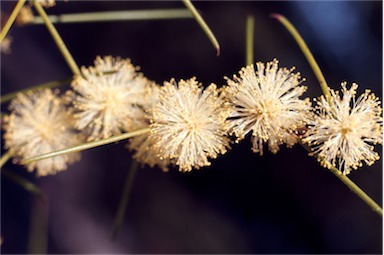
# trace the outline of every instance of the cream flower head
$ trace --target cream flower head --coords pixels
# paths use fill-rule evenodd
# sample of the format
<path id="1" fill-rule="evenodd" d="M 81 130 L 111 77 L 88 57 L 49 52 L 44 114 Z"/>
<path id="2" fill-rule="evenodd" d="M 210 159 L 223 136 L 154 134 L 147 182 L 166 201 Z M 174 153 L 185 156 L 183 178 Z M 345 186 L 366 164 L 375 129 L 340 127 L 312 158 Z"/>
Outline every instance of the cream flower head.
<path id="1" fill-rule="evenodd" d="M 160 92 L 159 101 L 153 111 L 150 139 L 152 140 L 160 158 L 170 159 L 174 163 L 179 166 L 179 171 L 191 171 L 192 169 L 210 165 L 208 158 L 216 158 L 218 154 L 224 154 L 229 144 L 229 140 L 226 136 L 227 127 L 225 121 L 229 113 L 224 101 L 219 97 L 216 85 L 212 84 L 204 90 L 194 77 L 186 81 L 180 80 L 177 84 L 173 78 L 170 82 L 165 82 Z"/>
<path id="2" fill-rule="evenodd" d="M 98 56 L 94 62 L 94 67 L 85 68 L 83 66 L 81 70 L 82 75 L 76 75 L 71 85 L 74 90 L 67 93 L 68 101 L 72 102 L 75 112 L 74 116 L 76 121 L 75 126 L 78 129 L 86 133 L 89 141 L 105 138 L 120 134 L 122 130 L 129 131 L 133 131 L 135 124 L 135 120 L 142 115 L 141 105 L 145 103 L 145 94 L 148 93 L 148 86 L 149 82 L 142 74 L 137 72 L 137 68 L 132 65 L 129 59 L 114 58 L 110 56 L 102 58 Z"/>
<path id="3" fill-rule="evenodd" d="M 363 161 L 368 165 L 372 165 L 375 161 L 379 159 L 379 155 L 373 149 L 375 144 L 382 144 L 382 137 L 383 133 L 382 124 L 382 112 L 379 99 L 367 89 L 359 98 L 355 99 L 356 92 L 358 85 L 354 83 L 348 91 L 345 82 L 341 84 L 343 97 L 341 98 L 338 91 L 331 90 L 331 96 L 328 101 L 323 95 L 317 102 L 316 111 L 317 113 L 303 141 L 314 146 L 312 155 L 317 154 L 324 167 L 335 166 L 346 175 L 361 166 Z"/>
<path id="4" fill-rule="evenodd" d="M 263 154 L 263 143 L 268 143 L 270 152 L 276 153 L 279 149 L 279 145 L 285 143 L 289 146 L 293 146 L 297 141 L 296 130 L 305 126 L 310 112 L 310 104 L 309 99 L 302 100 L 298 98 L 306 91 L 306 86 L 300 86 L 301 82 L 299 73 L 292 73 L 293 69 L 289 70 L 285 68 L 278 68 L 278 62 L 275 58 L 272 62 L 268 62 L 266 66 L 260 62 L 256 63 L 257 72 L 252 65 L 242 68 L 238 78 L 235 74 L 233 80 L 226 78 L 228 85 L 224 90 L 225 100 L 229 102 L 232 107 L 232 112 L 229 118 L 230 124 L 230 131 L 237 136 L 239 140 L 243 139 L 248 133 L 252 132 L 252 141 L 253 145 L 252 150 L 257 153 Z"/>
<path id="5" fill-rule="evenodd" d="M 57 91 L 53 92 L 49 89 L 33 93 L 28 91 L 27 94 L 20 94 L 11 102 L 10 106 L 11 114 L 4 117 L 4 127 L 5 132 L 4 136 L 5 144 L 5 148 L 17 159 L 25 159 L 50 152 L 74 146 L 81 143 L 80 136 L 74 131 L 72 114 L 64 106 L 62 99 L 57 96 Z M 80 159 L 80 153 L 71 153 L 34 162 L 27 165 L 28 171 L 32 172 L 35 168 L 38 176 L 52 175 L 67 168 L 67 163 L 72 163 Z"/>

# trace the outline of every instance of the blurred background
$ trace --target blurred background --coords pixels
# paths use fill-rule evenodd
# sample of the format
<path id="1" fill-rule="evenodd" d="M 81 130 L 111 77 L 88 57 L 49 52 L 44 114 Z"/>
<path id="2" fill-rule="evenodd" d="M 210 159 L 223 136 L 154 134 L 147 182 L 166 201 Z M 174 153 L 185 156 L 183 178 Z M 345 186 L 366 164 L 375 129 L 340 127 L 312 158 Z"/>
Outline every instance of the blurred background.
<path id="1" fill-rule="evenodd" d="M 39 186 L 47 196 L 45 203 L 4 175 L 1 179 L 1 221 L 2 253 L 25 253 L 44 250 L 48 253 L 223 253 L 351 253 L 382 254 L 382 218 L 375 213 L 330 172 L 324 169 L 298 144 L 290 149 L 284 147 L 275 155 L 267 151 L 262 156 L 252 153 L 249 138 L 236 145 L 226 154 L 212 161 L 212 166 L 186 173 L 179 173 L 176 168 L 166 173 L 157 168 L 141 167 L 136 176 L 123 224 L 115 241 L 110 238 L 114 219 L 132 158 L 124 142 L 93 149 L 82 153 L 82 160 L 55 176 L 36 178 L 34 173 L 27 173 L 24 167 L 8 163 L 3 167 L 20 175 Z M 369 88 L 382 99 L 382 1 L 235 1 L 195 1 L 195 5 L 200 11 L 222 46 L 219 58 L 209 41 L 194 19 L 57 24 L 56 27 L 79 66 L 91 66 L 96 56 L 112 55 L 130 59 L 149 78 L 160 84 L 172 78 L 187 79 L 195 75 L 205 86 L 213 82 L 220 86 L 225 84 L 224 76 L 231 77 L 245 65 L 245 27 L 247 15 L 255 15 L 254 60 L 265 62 L 278 58 L 282 67 L 295 67 L 306 79 L 308 90 L 306 97 L 319 97 L 321 93 L 318 83 L 305 58 L 291 36 L 280 23 L 270 17 L 270 13 L 279 13 L 287 17 L 296 27 L 308 44 L 332 89 L 340 89 L 340 82 L 359 83 L 359 94 Z M 54 80 L 71 77 L 71 72 L 44 25 L 29 25 L 23 27 L 13 26 L 9 33 L 12 37 L 11 54 L 1 54 L 1 93 L 4 94 Z M 181 1 L 67 1 L 47 10 L 48 14 L 56 14 L 119 10 L 185 8 Z M 364 166 L 348 176 L 382 206 L 382 160 L 369 167 Z M 1 11 L 9 12 L 15 2 L 1 1 Z M 1 112 L 7 112 L 7 104 L 2 104 Z M 382 156 L 381 146 L 377 149 Z"/>

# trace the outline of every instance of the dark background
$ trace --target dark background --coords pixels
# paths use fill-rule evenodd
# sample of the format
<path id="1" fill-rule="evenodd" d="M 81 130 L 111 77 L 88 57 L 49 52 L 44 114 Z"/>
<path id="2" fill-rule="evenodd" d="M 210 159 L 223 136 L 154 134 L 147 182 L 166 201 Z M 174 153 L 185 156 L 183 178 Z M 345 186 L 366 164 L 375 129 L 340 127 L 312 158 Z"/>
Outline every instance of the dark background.
<path id="1" fill-rule="evenodd" d="M 82 160 L 56 176 L 37 178 L 22 167 L 7 163 L 4 167 L 27 178 L 44 190 L 50 202 L 44 204 L 5 176 L 1 180 L 1 232 L 3 253 L 28 253 L 28 242 L 44 235 L 30 234 L 32 222 L 44 229 L 45 215 L 49 215 L 47 253 L 382 253 L 382 218 L 375 213 L 330 172 L 322 168 L 302 147 L 297 145 L 290 149 L 283 147 L 276 156 L 266 151 L 262 157 L 251 152 L 251 142 L 247 139 L 238 144 L 234 144 L 228 153 L 212 161 L 212 166 L 186 173 L 179 173 L 176 168 L 165 174 L 159 169 L 141 168 L 136 177 L 124 223 L 116 241 L 110 241 L 111 229 L 126 176 L 132 160 L 124 142 L 82 152 Z M 270 13 L 282 13 L 295 25 L 308 44 L 332 88 L 339 89 L 342 81 L 359 83 L 359 94 L 368 88 L 382 98 L 382 1 L 283 1 L 253 1 L 243 2 L 195 1 L 195 5 L 201 12 L 221 44 L 221 53 L 219 57 L 194 19 L 178 20 L 113 22 L 55 25 L 79 65 L 90 66 L 97 55 L 109 55 L 130 58 L 148 78 L 160 83 L 171 78 L 186 79 L 194 76 L 205 85 L 214 82 L 220 86 L 226 83 L 222 76 L 232 76 L 245 64 L 245 21 L 248 14 L 255 15 L 255 61 L 266 62 L 278 57 L 281 67 L 295 67 L 306 79 L 308 97 L 321 96 L 321 90 L 305 58 L 291 36 L 280 23 L 269 17 Z M 71 77 L 71 72 L 43 24 L 22 27 L 14 26 L 9 33 L 13 38 L 11 55 L 1 55 L 1 88 L 3 94 L 46 82 Z M 184 8 L 182 2 L 150 1 L 141 2 L 117 1 L 69 1 L 58 3 L 56 7 L 46 10 L 50 14 L 114 10 Z M 364 166 L 348 176 L 382 206 L 382 160 L 369 167 Z M 2 2 L 2 11 L 8 11 L 13 2 Z M 39 213 L 31 220 L 33 208 Z M 7 111 L 7 104 L 2 104 L 2 113 Z"/>

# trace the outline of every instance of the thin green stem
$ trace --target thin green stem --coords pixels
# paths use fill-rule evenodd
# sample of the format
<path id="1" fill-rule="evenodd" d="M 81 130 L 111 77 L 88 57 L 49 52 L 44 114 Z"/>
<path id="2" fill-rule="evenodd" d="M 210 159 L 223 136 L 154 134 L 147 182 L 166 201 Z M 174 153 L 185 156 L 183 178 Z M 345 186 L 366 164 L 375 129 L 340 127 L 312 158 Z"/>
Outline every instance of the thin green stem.
<path id="1" fill-rule="evenodd" d="M 133 160 L 125 181 L 123 192 L 122 192 L 118 210 L 115 217 L 113 226 L 112 231 L 111 240 L 115 240 L 120 229 L 122 225 L 126 211 L 134 181 L 138 169 L 138 165 L 137 161 Z"/>
<path id="2" fill-rule="evenodd" d="M 86 143 L 76 146 L 56 151 L 40 155 L 27 159 L 25 159 L 19 162 L 19 163 L 23 165 L 28 164 L 32 162 L 44 159 L 62 155 L 75 152 L 81 151 L 93 148 L 112 143 L 127 139 L 133 137 L 141 135 L 149 132 L 151 128 L 143 128 L 145 129 L 141 129 L 134 131 L 122 134 L 108 138 Z"/>
<path id="3" fill-rule="evenodd" d="M 359 187 L 351 180 L 345 175 L 341 173 L 338 169 L 332 166 L 329 169 L 332 173 L 340 179 L 344 184 L 348 186 L 348 188 L 364 201 L 373 211 L 377 213 L 381 216 L 383 216 L 383 211 L 381 207 L 370 197 Z"/>
<path id="4" fill-rule="evenodd" d="M 194 6 L 190 0 L 182 0 L 184 4 L 189 10 L 195 18 L 198 23 L 201 27 L 215 48 L 217 53 L 216 55 L 219 56 L 220 54 L 220 46 L 215 36 L 204 20 Z"/>
<path id="5" fill-rule="evenodd" d="M 2 168 L 5 163 L 12 157 L 12 153 L 9 151 L 6 152 L 6 153 L 1 156 L 0 161 L 0 168 Z"/>
<path id="6" fill-rule="evenodd" d="M 250 65 L 254 63 L 254 16 L 250 15 L 247 17 L 246 24 L 246 65 Z"/>
<path id="7" fill-rule="evenodd" d="M 69 83 L 72 79 L 72 77 L 69 78 L 60 80 L 52 81 L 42 84 L 25 89 L 14 92 L 4 95 L 0 97 L 0 103 L 5 103 L 16 97 L 16 95 L 20 93 L 24 93 L 28 91 L 33 91 L 41 89 L 58 87 Z"/>
<path id="8" fill-rule="evenodd" d="M 34 5 L 37 11 L 42 18 L 46 26 L 58 47 L 70 68 L 74 74 L 80 75 L 80 70 L 72 56 L 66 46 L 61 37 L 54 26 L 53 25 L 45 11 L 43 7 L 36 1 L 34 1 Z"/>
<path id="9" fill-rule="evenodd" d="M 318 80 L 321 88 L 327 100 L 331 103 L 330 99 L 331 97 L 330 90 L 329 92 L 329 87 L 322 72 L 315 59 L 313 55 L 309 49 L 307 45 L 299 33 L 296 29 L 283 15 L 277 14 L 271 14 L 271 17 L 277 19 L 290 33 L 294 38 L 305 56 L 310 65 Z"/>
<path id="10" fill-rule="evenodd" d="M 24 3 L 27 1 L 25 0 L 18 0 L 18 1 L 15 7 L 1 31 L 0 34 L 0 43 L 3 42 L 3 41 L 7 34 L 14 22 L 20 11 L 24 5 Z"/>
<path id="11" fill-rule="evenodd" d="M 27 191 L 38 197 L 43 198 L 43 201 L 45 201 L 46 197 L 45 195 L 40 188 L 39 188 L 33 183 L 21 176 L 7 169 L 3 168 L 2 167 L 1 172 L 2 174 L 23 188 Z"/>
<path id="12" fill-rule="evenodd" d="M 337 177 L 353 192 L 367 204 L 373 211 L 377 213 L 381 216 L 383 216 L 383 211 L 381 207 L 370 197 L 359 187 L 351 180 L 339 170 L 336 167 L 332 166 L 328 169 Z M 308 152 L 312 152 L 311 148 L 306 144 L 302 143 L 301 144 Z M 317 154 L 313 156 L 320 159 L 320 161 L 324 159 L 319 158 Z"/>
<path id="13" fill-rule="evenodd" d="M 74 23 L 97 22 L 104 22 L 125 21 L 148 20 L 171 19 L 176 19 L 193 18 L 192 14 L 188 10 L 182 9 L 159 9 L 155 10 L 140 10 L 118 11 L 100 12 L 80 13 L 72 14 L 50 15 L 48 17 L 52 23 Z M 40 17 L 35 17 L 31 24 L 43 24 L 44 20 Z"/>

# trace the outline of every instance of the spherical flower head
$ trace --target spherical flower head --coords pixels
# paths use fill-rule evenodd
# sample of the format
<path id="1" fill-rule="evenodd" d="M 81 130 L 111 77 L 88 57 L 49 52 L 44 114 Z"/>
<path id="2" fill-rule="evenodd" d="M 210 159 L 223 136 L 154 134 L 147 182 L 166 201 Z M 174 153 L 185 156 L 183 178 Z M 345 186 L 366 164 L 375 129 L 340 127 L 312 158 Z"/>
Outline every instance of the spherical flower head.
<path id="1" fill-rule="evenodd" d="M 224 154 L 229 144 L 229 140 L 226 136 L 227 127 L 225 121 L 229 113 L 224 101 L 220 98 L 216 85 L 212 84 L 204 90 L 194 77 L 186 81 L 180 80 L 177 84 L 173 78 L 170 82 L 165 82 L 160 92 L 159 101 L 153 111 L 150 139 L 153 139 L 155 147 L 159 153 L 160 158 L 170 159 L 178 165 L 180 171 L 190 171 L 194 168 L 211 165 L 207 158 L 216 158 L 218 154 Z"/>
<path id="2" fill-rule="evenodd" d="M 87 134 L 88 141 L 96 140 L 120 134 L 122 130 L 127 131 L 132 131 L 135 125 L 135 120 L 142 114 L 141 105 L 145 103 L 145 94 L 148 93 L 148 86 L 149 82 L 142 74 L 137 72 L 137 68 L 132 65 L 129 59 L 112 58 L 110 55 L 103 58 L 97 57 L 94 63 L 94 67 L 84 68 L 81 69 L 81 75 L 76 75 L 71 85 L 74 90 L 67 93 L 67 99 L 72 103 L 75 110 L 74 116 L 76 120 L 75 127 Z"/>
<path id="3" fill-rule="evenodd" d="M 66 148 L 81 144 L 81 137 L 73 130 L 73 120 L 71 112 L 64 107 L 63 100 L 56 94 L 59 92 L 46 89 L 35 93 L 29 92 L 26 94 L 19 94 L 11 103 L 9 108 L 12 112 L 4 118 L 4 125 L 5 135 L 4 133 L 5 147 L 15 158 L 20 160 Z M 27 165 L 28 171 L 32 172 L 35 168 L 38 176 L 52 175 L 64 170 L 67 168 L 67 164 L 72 163 L 80 159 L 80 153 L 72 153 L 33 162 Z"/>
<path id="4" fill-rule="evenodd" d="M 237 77 L 235 74 L 233 80 L 226 78 L 228 85 L 225 89 L 224 93 L 226 101 L 228 101 L 232 107 L 232 112 L 229 118 L 230 124 L 230 132 L 234 134 L 238 137 L 238 141 L 244 138 L 248 133 L 252 132 L 252 141 L 253 145 L 252 150 L 257 153 L 263 154 L 263 144 L 267 143 L 271 152 L 276 153 L 279 149 L 279 145 L 286 143 L 288 147 L 293 146 L 297 141 L 297 130 L 305 126 L 310 114 L 310 104 L 309 99 L 303 100 L 299 98 L 306 90 L 306 86 L 299 86 L 302 82 L 299 73 L 292 73 L 293 69 L 289 70 L 285 68 L 278 68 L 278 61 L 275 59 L 265 65 L 260 62 L 256 63 L 256 72 L 252 64 L 242 69 Z"/>
<path id="5" fill-rule="evenodd" d="M 373 149 L 375 144 L 382 144 L 382 111 L 379 100 L 374 94 L 367 90 L 356 100 L 355 96 L 358 85 L 354 83 L 348 91 L 346 83 L 342 83 L 342 99 L 338 91 L 331 90 L 331 96 L 327 99 L 323 96 L 317 101 L 316 112 L 317 113 L 307 132 L 303 141 L 314 146 L 312 155 L 317 154 L 319 159 L 323 166 L 328 168 L 332 166 L 336 167 L 346 175 L 357 168 L 362 166 L 364 161 L 367 165 L 372 165 L 375 161 L 379 159 L 379 155 Z"/>

